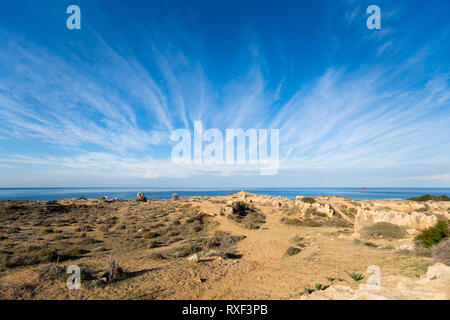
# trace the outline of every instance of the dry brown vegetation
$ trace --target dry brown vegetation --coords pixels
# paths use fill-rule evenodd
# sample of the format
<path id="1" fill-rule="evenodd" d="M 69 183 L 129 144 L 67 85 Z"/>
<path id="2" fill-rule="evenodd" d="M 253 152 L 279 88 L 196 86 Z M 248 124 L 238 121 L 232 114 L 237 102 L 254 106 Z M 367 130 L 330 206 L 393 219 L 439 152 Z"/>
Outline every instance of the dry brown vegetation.
<path id="1" fill-rule="evenodd" d="M 366 226 L 361 229 L 360 233 L 362 238 L 365 239 L 384 238 L 399 239 L 404 238 L 406 234 L 406 230 L 403 228 L 388 222 L 379 222 L 370 226 Z"/>
<path id="2" fill-rule="evenodd" d="M 77 198 L 54 201 L 16 201 L 0 200 L 0 299 L 72 299 L 65 283 L 68 277 L 66 270 L 69 265 L 77 265 L 81 268 L 82 284 L 81 297 L 87 299 L 296 299 L 305 288 L 314 287 L 316 283 L 325 283 L 329 277 L 343 280 L 347 285 L 355 286 L 344 270 L 354 270 L 363 274 L 368 265 L 377 264 L 388 274 L 414 277 L 418 273 L 423 273 L 434 260 L 448 262 L 448 241 L 435 248 L 435 252 L 426 258 L 395 250 L 397 239 L 377 238 L 370 242 L 354 242 L 350 235 L 358 201 L 334 197 L 306 200 L 306 204 L 327 203 L 335 212 L 332 218 L 312 209 L 300 217 L 292 201 L 275 206 L 263 205 L 231 195 L 226 197 L 203 197 L 181 198 L 177 200 L 118 200 Z M 195 254 L 200 258 L 197 263 L 190 262 L 187 258 Z"/>

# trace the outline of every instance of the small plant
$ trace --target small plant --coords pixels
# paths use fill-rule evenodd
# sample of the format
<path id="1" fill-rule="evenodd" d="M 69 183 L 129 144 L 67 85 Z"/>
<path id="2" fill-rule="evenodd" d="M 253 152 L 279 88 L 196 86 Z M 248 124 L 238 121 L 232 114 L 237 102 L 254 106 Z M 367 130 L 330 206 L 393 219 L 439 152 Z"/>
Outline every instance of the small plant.
<path id="1" fill-rule="evenodd" d="M 316 203 L 315 199 L 310 197 L 305 197 L 301 199 L 303 202 L 311 204 Z"/>
<path id="2" fill-rule="evenodd" d="M 356 281 L 356 282 L 361 280 L 365 277 L 363 275 L 355 272 L 350 273 L 346 271 L 351 278 L 355 281 Z"/>
<path id="3" fill-rule="evenodd" d="M 144 239 L 152 239 L 158 237 L 158 234 L 154 232 L 149 231 L 149 232 L 144 233 L 143 236 Z"/>
<path id="4" fill-rule="evenodd" d="M 315 287 L 317 291 L 326 290 L 324 289 L 328 288 L 328 286 L 324 286 L 324 285 L 320 283 L 316 283 L 315 286 Z"/>
<path id="5" fill-rule="evenodd" d="M 420 278 L 420 274 L 415 274 L 415 276 L 416 278 Z"/>
<path id="6" fill-rule="evenodd" d="M 123 279 L 125 277 L 125 273 L 121 267 L 119 266 L 117 258 L 110 256 L 108 262 L 108 269 L 107 274 L 109 283 L 119 280 Z"/>
<path id="7" fill-rule="evenodd" d="M 150 249 L 159 247 L 159 242 L 156 240 L 151 240 L 147 247 Z"/>
<path id="8" fill-rule="evenodd" d="M 100 279 L 94 279 L 92 280 L 86 281 L 84 284 L 86 288 L 91 289 L 97 287 L 103 288 L 106 287 L 107 284 L 104 280 Z"/>
<path id="9" fill-rule="evenodd" d="M 289 242 L 295 244 L 300 243 L 303 239 L 303 238 L 297 235 L 291 235 L 289 238 Z"/>
<path id="10" fill-rule="evenodd" d="M 41 230 L 42 235 L 43 234 L 46 234 L 53 233 L 53 229 L 49 228 L 45 228 Z"/>
<path id="11" fill-rule="evenodd" d="M 378 222 L 369 226 L 364 226 L 360 231 L 361 237 L 365 239 L 378 238 L 399 239 L 403 238 L 406 234 L 406 230 L 403 228 L 394 224 L 386 222 Z"/>
<path id="12" fill-rule="evenodd" d="M 306 288 L 305 286 L 304 291 L 304 293 L 308 295 L 310 295 L 313 291 L 314 293 L 314 289 Z"/>
<path id="13" fill-rule="evenodd" d="M 38 257 L 41 262 L 46 262 L 48 263 L 57 261 L 59 256 L 56 250 L 47 249 L 43 249 L 37 252 L 37 254 Z"/>
<path id="14" fill-rule="evenodd" d="M 286 253 L 288 256 L 292 256 L 298 254 L 301 250 L 301 249 L 294 247 L 289 247 L 286 252 Z"/>
<path id="15" fill-rule="evenodd" d="M 439 221 L 436 225 L 429 228 L 421 232 L 415 239 L 419 244 L 426 248 L 430 248 L 431 247 L 438 244 L 447 238 L 450 237 L 450 233 L 447 221 Z"/>
<path id="16" fill-rule="evenodd" d="M 326 278 L 328 279 L 327 280 L 330 282 L 332 282 L 336 279 L 330 276 Z"/>

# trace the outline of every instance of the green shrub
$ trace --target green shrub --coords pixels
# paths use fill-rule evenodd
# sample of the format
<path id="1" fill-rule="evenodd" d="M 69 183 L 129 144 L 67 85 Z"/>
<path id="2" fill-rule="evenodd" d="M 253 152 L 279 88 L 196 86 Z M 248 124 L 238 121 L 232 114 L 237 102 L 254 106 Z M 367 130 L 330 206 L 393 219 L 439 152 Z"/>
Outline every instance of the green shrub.
<path id="1" fill-rule="evenodd" d="M 305 197 L 301 199 L 303 202 L 307 203 L 312 204 L 316 202 L 314 198 L 309 197 Z"/>
<path id="2" fill-rule="evenodd" d="M 47 249 L 43 249 L 37 252 L 37 256 L 42 263 L 56 262 L 58 260 L 58 256 L 59 256 L 56 250 Z"/>
<path id="3" fill-rule="evenodd" d="M 417 197 L 413 197 L 406 200 L 408 200 L 421 202 L 432 201 L 450 201 L 450 197 L 446 196 L 447 195 L 435 196 L 427 194 L 422 196 Z"/>
<path id="4" fill-rule="evenodd" d="M 143 236 L 144 239 L 152 239 L 158 237 L 158 234 L 154 232 L 149 231 L 149 232 L 144 233 Z"/>
<path id="5" fill-rule="evenodd" d="M 356 282 L 361 280 L 365 277 L 363 275 L 358 273 L 354 272 L 351 273 L 347 272 L 350 277 L 355 281 L 356 281 Z"/>
<path id="6" fill-rule="evenodd" d="M 301 243 L 300 242 L 304 239 L 298 235 L 291 235 L 289 238 L 289 242 L 295 244 Z"/>
<path id="7" fill-rule="evenodd" d="M 438 244 L 450 236 L 450 233 L 447 221 L 439 221 L 436 225 L 429 228 L 423 231 L 415 238 L 419 245 L 424 246 L 422 247 L 429 248 Z"/>
<path id="8" fill-rule="evenodd" d="M 304 290 L 304 294 L 310 295 L 313 291 L 314 293 L 314 289 L 306 288 L 305 286 Z"/>
<path id="9" fill-rule="evenodd" d="M 316 290 L 319 291 L 324 290 L 328 288 L 329 287 L 320 283 L 316 283 L 315 286 Z"/>
<path id="10" fill-rule="evenodd" d="M 159 247 L 160 245 L 160 243 L 156 240 L 152 239 L 154 240 L 151 240 L 147 247 L 148 248 L 150 249 Z"/>
<path id="11" fill-rule="evenodd" d="M 289 247 L 286 252 L 286 253 L 288 256 L 292 256 L 298 254 L 301 250 L 301 249 L 294 247 Z"/>
<path id="12" fill-rule="evenodd" d="M 404 228 L 391 223 L 385 222 L 378 222 L 372 225 L 363 227 L 360 231 L 361 237 L 366 239 L 384 237 L 382 238 L 396 239 L 400 239 L 406 236 L 406 232 Z"/>

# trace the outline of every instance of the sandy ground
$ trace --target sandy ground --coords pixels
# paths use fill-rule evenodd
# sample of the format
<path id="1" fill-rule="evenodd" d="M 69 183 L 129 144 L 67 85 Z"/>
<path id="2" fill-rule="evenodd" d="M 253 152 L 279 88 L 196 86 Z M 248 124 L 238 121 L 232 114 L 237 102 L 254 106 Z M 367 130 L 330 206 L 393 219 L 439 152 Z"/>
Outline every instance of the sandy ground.
<path id="1" fill-rule="evenodd" d="M 12 214 L 6 214 L 6 207 L 11 211 L 12 202 L 0 203 L 1 231 L 2 235 L 0 257 L 9 255 L 20 246 L 37 244 L 41 247 L 58 247 L 64 249 L 67 245 L 63 242 L 58 246 L 57 235 L 70 231 L 70 245 L 83 244 L 87 252 L 72 260 L 59 261 L 58 265 L 63 271 L 54 276 L 47 276 L 43 270 L 49 264 L 43 263 L 12 267 L 2 267 L 0 275 L 0 294 L 2 299 L 72 299 L 78 297 L 74 292 L 70 295 L 63 279 L 65 267 L 74 264 L 87 268 L 106 270 L 110 256 L 116 257 L 127 276 L 122 280 L 110 283 L 104 287 L 82 288 L 79 295 L 83 299 L 299 299 L 307 288 L 313 288 L 319 283 L 324 285 L 343 284 L 356 288 L 360 283 L 353 280 L 347 272 L 357 272 L 366 276 L 366 269 L 372 265 L 379 265 L 383 276 L 393 275 L 414 278 L 424 275 L 428 266 L 432 264 L 431 259 L 396 250 L 401 240 L 374 240 L 370 246 L 355 242 L 351 236 L 352 227 L 311 227 L 288 225 L 280 221 L 287 212 L 270 206 L 257 207 L 267 218 L 259 229 L 250 230 L 219 212 L 230 197 L 183 198 L 174 202 L 170 200 L 150 200 L 145 204 L 133 200 L 109 203 L 91 199 L 85 200 L 68 199 L 56 202 L 63 205 L 84 203 L 87 214 L 72 221 L 60 222 L 68 213 L 43 214 L 36 211 L 33 219 L 40 218 L 39 223 L 31 223 L 31 217 L 24 215 L 14 221 Z M 189 262 L 187 258 L 155 259 L 155 253 L 164 253 L 190 238 L 203 237 L 214 234 L 217 230 L 225 231 L 233 235 L 244 235 L 245 239 L 234 244 L 233 249 L 242 256 L 234 259 L 204 254 L 207 250 L 198 253 L 201 260 L 197 263 Z M 169 228 L 173 219 L 181 220 L 180 228 L 186 230 L 183 219 L 189 210 L 206 214 L 201 229 L 194 233 L 181 234 L 176 239 L 166 234 L 163 245 L 151 248 L 148 239 L 143 239 L 144 229 Z M 285 252 L 292 244 L 289 240 L 292 235 L 301 236 L 301 253 L 288 257 Z M 114 233 L 101 227 L 104 222 L 115 215 L 117 221 L 113 227 Z M 91 251 L 98 246 L 102 246 L 108 251 Z M 83 238 L 94 239 L 99 242 L 88 244 Z M 79 230 L 86 222 L 91 228 Z M 42 232 L 46 228 L 52 228 L 50 233 Z M 38 202 L 37 208 L 47 204 Z M 344 217 L 351 222 L 353 217 Z M 17 226 L 21 229 L 10 232 Z M 121 223 L 126 227 L 117 227 Z"/>

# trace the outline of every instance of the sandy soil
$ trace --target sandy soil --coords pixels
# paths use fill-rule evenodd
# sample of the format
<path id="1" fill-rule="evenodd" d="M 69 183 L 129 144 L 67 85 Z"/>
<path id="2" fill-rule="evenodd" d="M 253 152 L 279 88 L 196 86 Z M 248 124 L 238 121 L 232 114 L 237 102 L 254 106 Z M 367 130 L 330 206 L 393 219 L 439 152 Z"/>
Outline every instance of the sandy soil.
<path id="1" fill-rule="evenodd" d="M 65 267 L 78 264 L 82 269 L 88 269 L 105 283 L 101 286 L 82 286 L 80 297 L 84 299 L 299 299 L 307 288 L 313 288 L 319 283 L 324 285 L 343 284 L 356 288 L 360 283 L 349 277 L 348 272 L 358 272 L 364 276 L 369 265 L 379 265 L 383 276 L 393 275 L 414 278 L 424 275 L 433 260 L 396 249 L 402 240 L 375 239 L 369 243 L 354 241 L 351 227 L 331 226 L 310 227 L 283 223 L 281 218 L 293 216 L 288 210 L 271 206 L 256 206 L 257 213 L 265 215 L 265 223 L 260 223 L 258 229 L 250 229 L 220 212 L 227 202 L 237 196 L 183 198 L 177 201 L 168 200 L 128 201 L 107 201 L 96 199 L 68 199 L 52 202 L 0 201 L 0 299 L 71 299 L 79 297 L 67 290 L 65 282 Z M 123 278 L 110 282 L 101 274 L 108 270 L 108 258 L 116 257 L 125 274 Z M 341 208 L 344 202 L 349 209 L 359 201 L 336 197 L 326 199 L 336 208 Z M 218 237 L 218 230 L 229 233 L 228 240 L 215 247 L 207 244 L 214 236 Z M 341 209 L 341 218 L 351 224 L 355 217 Z M 288 256 L 285 251 L 292 246 L 302 249 L 297 255 Z M 186 258 L 196 251 L 200 259 L 199 263 L 191 262 Z M 294 245 L 290 240 L 293 234 L 302 239 Z M 57 254 L 46 258 L 45 250 L 54 250 Z M 233 236 L 243 240 L 230 241 Z M 193 244 L 201 246 L 192 251 Z"/>

